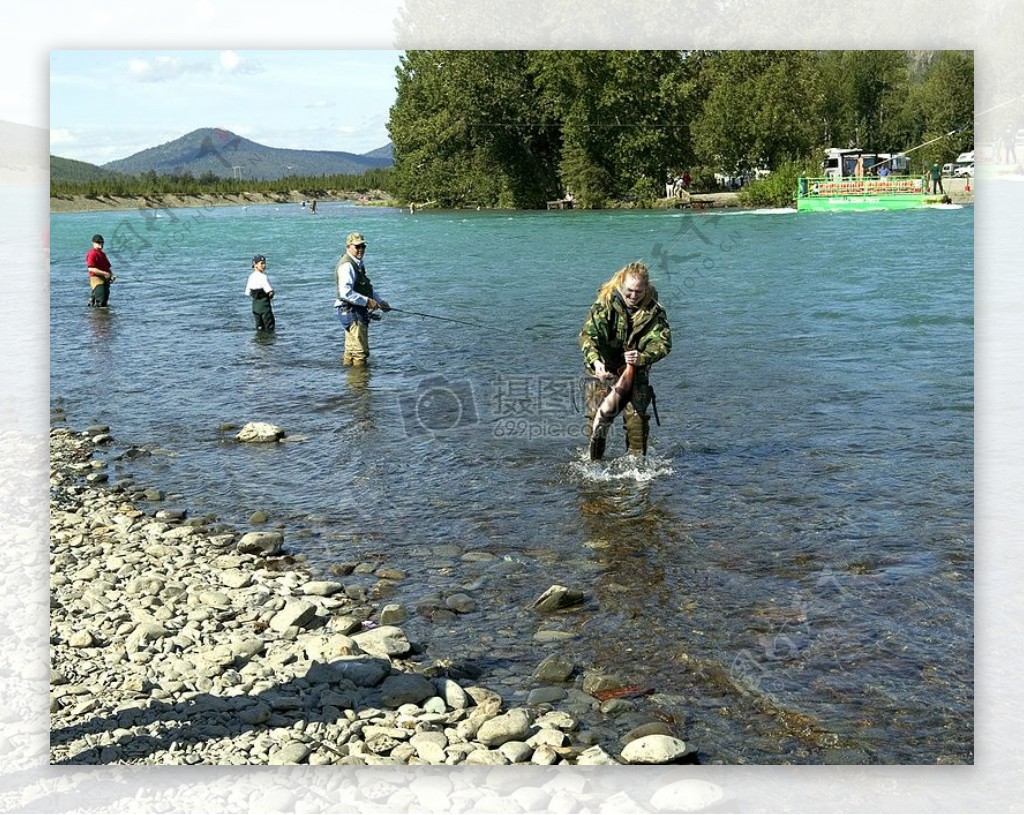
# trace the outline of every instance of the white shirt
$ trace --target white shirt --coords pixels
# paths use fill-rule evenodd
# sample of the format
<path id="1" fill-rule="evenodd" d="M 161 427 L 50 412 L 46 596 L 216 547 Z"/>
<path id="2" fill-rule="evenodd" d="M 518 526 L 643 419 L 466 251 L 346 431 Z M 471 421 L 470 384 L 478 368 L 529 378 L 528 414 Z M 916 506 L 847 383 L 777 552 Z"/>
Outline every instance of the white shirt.
<path id="1" fill-rule="evenodd" d="M 273 292 L 272 286 L 266 273 L 254 269 L 249 276 L 246 283 L 245 294 L 249 297 L 253 291 L 262 290 L 269 294 Z"/>

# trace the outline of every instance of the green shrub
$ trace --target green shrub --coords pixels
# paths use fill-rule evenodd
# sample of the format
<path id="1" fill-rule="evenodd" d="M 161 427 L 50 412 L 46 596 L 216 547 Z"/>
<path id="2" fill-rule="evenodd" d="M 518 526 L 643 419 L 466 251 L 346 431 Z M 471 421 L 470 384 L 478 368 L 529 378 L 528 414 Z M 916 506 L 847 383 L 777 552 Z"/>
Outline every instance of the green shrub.
<path id="1" fill-rule="evenodd" d="M 821 174 L 820 164 L 812 160 L 787 162 L 776 169 L 768 176 L 743 187 L 739 192 L 739 202 L 743 207 L 758 208 L 792 207 L 795 203 L 795 193 L 797 181 L 801 176 L 815 177 Z"/>

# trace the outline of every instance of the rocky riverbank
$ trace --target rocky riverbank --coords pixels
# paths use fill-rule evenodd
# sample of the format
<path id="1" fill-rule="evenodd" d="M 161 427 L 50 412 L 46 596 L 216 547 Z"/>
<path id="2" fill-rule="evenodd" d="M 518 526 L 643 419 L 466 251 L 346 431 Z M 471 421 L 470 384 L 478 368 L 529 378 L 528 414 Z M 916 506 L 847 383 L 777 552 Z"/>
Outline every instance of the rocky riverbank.
<path id="1" fill-rule="evenodd" d="M 582 672 L 558 653 L 545 658 L 522 684 L 530 689 L 525 705 L 507 708 L 503 699 L 449 660 L 422 661 L 423 649 L 399 627 L 409 611 L 393 603 L 377 609 L 347 576 L 367 572 L 362 563 L 338 569 L 337 580 L 317 580 L 285 549 L 281 531 L 241 534 L 205 519 L 188 519 L 184 509 L 143 510 L 148 491 L 123 482 L 109 484 L 103 453 L 112 440 L 106 427 L 77 432 L 59 427 L 51 431 L 50 463 L 51 571 L 51 762 L 63 764 L 305 764 L 557 765 L 696 763 L 696 751 L 667 723 L 627 716 L 630 726 L 617 745 L 599 744 L 587 722 L 635 709 L 629 696 L 650 690 L 625 688 L 616 678 L 593 670 Z M 554 587 L 536 601 L 540 613 L 573 601 L 573 592 Z M 381 583 L 404 579 L 400 567 L 376 565 L 372 572 Z M 446 599 L 453 611 L 467 611 L 458 595 Z"/>

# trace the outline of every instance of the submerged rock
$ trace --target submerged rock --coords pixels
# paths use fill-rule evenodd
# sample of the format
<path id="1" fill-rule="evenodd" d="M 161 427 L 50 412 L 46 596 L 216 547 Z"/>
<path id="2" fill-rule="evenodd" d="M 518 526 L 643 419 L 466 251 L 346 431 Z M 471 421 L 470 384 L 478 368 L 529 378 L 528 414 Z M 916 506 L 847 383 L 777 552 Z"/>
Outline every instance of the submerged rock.
<path id="1" fill-rule="evenodd" d="M 253 443 L 264 443 L 277 442 L 285 436 L 284 430 L 278 426 L 272 424 L 261 422 L 248 422 L 236 436 L 236 440 L 240 442 Z"/>
<path id="2" fill-rule="evenodd" d="M 543 683 L 563 682 L 567 681 L 575 670 L 574 662 L 561 654 L 552 654 L 543 660 L 533 672 L 534 678 Z"/>
<path id="3" fill-rule="evenodd" d="M 552 585 L 534 602 L 533 606 L 537 611 L 545 613 L 552 612 L 584 604 L 585 598 L 583 592 L 558 585 Z"/>

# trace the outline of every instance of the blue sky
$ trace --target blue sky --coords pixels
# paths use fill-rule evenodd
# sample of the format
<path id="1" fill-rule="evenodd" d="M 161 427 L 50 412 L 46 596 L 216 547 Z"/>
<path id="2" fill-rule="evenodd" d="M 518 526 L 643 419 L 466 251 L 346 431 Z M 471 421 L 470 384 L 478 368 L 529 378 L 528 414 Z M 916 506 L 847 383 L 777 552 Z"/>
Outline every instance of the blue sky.
<path id="1" fill-rule="evenodd" d="M 391 50 L 356 50 L 344 51 L 164 50 L 72 51 L 51 51 L 50 68 L 50 151 L 54 155 L 102 164 L 171 140 L 199 127 L 219 127 L 272 147 L 327 150 L 365 153 L 389 142 L 386 126 L 390 108 L 395 99 L 395 70 L 402 52 Z"/>

